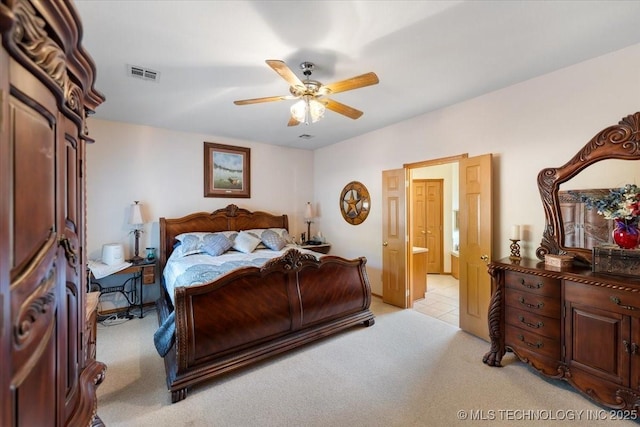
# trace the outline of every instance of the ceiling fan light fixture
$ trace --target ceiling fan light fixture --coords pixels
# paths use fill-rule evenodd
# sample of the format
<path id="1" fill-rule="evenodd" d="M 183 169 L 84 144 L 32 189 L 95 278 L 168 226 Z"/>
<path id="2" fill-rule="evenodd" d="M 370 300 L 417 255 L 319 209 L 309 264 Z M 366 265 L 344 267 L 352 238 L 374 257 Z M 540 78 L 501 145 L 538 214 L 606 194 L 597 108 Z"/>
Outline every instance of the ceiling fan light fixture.
<path id="1" fill-rule="evenodd" d="M 326 96 L 377 84 L 379 80 L 376 74 L 371 72 L 325 85 L 316 80 L 310 78 L 314 65 L 309 62 L 302 62 L 301 68 L 305 77 L 303 82 L 282 60 L 267 60 L 266 63 L 289 84 L 290 95 L 255 98 L 233 101 L 237 105 L 244 105 L 294 99 L 300 100 L 290 107 L 290 116 L 287 126 L 296 126 L 303 122 L 307 125 L 317 122 L 324 117 L 325 108 L 354 120 L 362 116 L 363 112 L 349 106 L 333 100 Z"/>
<path id="2" fill-rule="evenodd" d="M 299 122 L 307 124 L 315 123 L 324 117 L 325 110 L 325 106 L 321 103 L 309 95 L 305 95 L 302 99 L 293 105 L 290 110 L 293 118 Z"/>

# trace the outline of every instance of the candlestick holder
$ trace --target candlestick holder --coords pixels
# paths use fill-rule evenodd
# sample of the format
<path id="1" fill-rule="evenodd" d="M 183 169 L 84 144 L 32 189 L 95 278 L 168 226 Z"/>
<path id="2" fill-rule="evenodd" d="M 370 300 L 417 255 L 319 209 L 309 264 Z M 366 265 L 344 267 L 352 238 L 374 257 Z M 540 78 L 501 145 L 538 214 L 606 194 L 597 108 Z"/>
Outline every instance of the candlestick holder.
<path id="1" fill-rule="evenodd" d="M 519 239 L 510 239 L 511 243 L 510 246 L 511 254 L 508 258 L 513 261 L 517 261 L 521 260 L 520 251 Z"/>

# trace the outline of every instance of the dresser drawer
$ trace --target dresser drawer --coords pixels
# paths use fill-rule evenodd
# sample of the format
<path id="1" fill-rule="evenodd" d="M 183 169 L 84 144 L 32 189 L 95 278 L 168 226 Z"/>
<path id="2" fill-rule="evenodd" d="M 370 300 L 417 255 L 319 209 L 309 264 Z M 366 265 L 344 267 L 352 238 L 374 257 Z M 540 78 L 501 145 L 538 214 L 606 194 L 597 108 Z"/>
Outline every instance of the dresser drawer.
<path id="1" fill-rule="evenodd" d="M 560 339 L 553 339 L 516 327 L 510 325 L 506 325 L 505 330 L 505 345 L 513 347 L 516 352 L 520 348 L 524 349 L 528 351 L 546 356 L 556 360 L 560 359 Z"/>
<path id="2" fill-rule="evenodd" d="M 155 277 L 155 265 L 151 265 L 153 266 L 146 266 L 142 268 L 142 280 L 143 284 L 154 284 L 156 280 Z"/>
<path id="3" fill-rule="evenodd" d="M 538 313 L 534 313 L 513 307 L 509 306 L 505 306 L 505 320 L 507 323 L 520 328 L 552 339 L 559 340 L 560 338 L 560 322 L 559 318 L 554 318 L 545 316 Z"/>
<path id="4" fill-rule="evenodd" d="M 553 278 L 539 276 L 535 275 L 510 271 L 506 271 L 505 274 L 505 286 L 512 289 L 530 292 L 536 294 L 550 297 L 559 298 L 561 293 L 561 280 Z"/>
<path id="5" fill-rule="evenodd" d="M 560 298 L 554 298 L 527 292 L 523 292 L 511 289 L 507 289 L 505 293 L 505 304 L 508 306 L 545 316 L 560 319 Z"/>
<path id="6" fill-rule="evenodd" d="M 568 280 L 565 283 L 565 299 L 575 303 L 598 308 L 625 315 L 634 316 L 640 316 L 640 295 L 636 292 L 631 292 L 617 289 L 579 283 Z"/>

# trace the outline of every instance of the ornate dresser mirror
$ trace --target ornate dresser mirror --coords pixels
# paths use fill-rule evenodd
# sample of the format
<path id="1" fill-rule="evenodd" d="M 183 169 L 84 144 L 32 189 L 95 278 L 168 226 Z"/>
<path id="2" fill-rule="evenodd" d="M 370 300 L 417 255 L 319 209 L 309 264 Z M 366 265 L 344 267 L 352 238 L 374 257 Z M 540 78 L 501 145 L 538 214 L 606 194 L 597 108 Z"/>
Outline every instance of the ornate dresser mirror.
<path id="1" fill-rule="evenodd" d="M 571 222 L 568 218 L 564 218 L 561 202 L 569 192 L 563 191 L 565 186 L 572 188 L 569 184 L 575 178 L 578 183 L 587 174 L 592 174 L 598 185 L 587 189 L 572 190 L 572 192 L 596 193 L 605 191 L 609 188 L 621 187 L 626 183 L 640 183 L 640 169 L 635 163 L 626 161 L 640 159 L 640 111 L 622 119 L 618 124 L 605 128 L 593 137 L 574 157 L 561 167 L 543 169 L 538 176 L 538 185 L 545 213 L 545 226 L 541 243 L 536 252 L 537 257 L 543 261 L 546 254 L 566 254 L 574 256 L 576 261 L 591 265 L 592 259 L 591 244 L 584 243 L 584 239 L 578 240 L 569 235 L 567 224 Z M 602 229 L 602 221 L 594 227 Z M 619 182 L 622 174 L 624 182 Z M 564 217 L 568 215 L 564 209 Z"/>

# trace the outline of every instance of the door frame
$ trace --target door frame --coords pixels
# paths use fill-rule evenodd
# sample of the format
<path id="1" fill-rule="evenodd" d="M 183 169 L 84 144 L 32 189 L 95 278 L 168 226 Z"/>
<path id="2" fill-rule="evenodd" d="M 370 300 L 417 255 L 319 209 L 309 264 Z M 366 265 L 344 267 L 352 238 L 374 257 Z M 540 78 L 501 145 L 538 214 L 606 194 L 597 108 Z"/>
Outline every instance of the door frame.
<path id="1" fill-rule="evenodd" d="M 409 187 L 407 190 L 407 196 L 406 205 L 407 209 L 405 221 L 406 222 L 407 248 L 411 248 L 413 245 L 413 237 L 412 233 L 413 229 L 413 205 L 412 200 L 413 182 L 411 171 L 415 169 L 452 163 L 457 163 L 462 159 L 468 159 L 468 153 L 463 153 L 463 154 L 412 163 L 403 164 L 403 168 L 405 169 L 409 182 Z M 407 280 L 406 285 L 409 298 L 408 301 L 408 306 L 410 309 L 413 305 L 415 291 L 409 280 Z M 407 264 L 408 271 L 413 271 L 413 258 L 407 255 Z"/>

